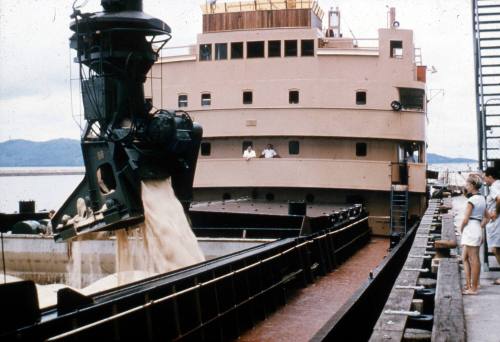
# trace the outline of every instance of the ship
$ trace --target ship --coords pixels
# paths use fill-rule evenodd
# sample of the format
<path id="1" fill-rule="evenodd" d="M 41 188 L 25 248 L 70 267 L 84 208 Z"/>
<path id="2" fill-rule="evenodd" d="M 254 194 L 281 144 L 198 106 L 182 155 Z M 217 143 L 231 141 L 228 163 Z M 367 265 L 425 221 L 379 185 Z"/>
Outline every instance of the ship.
<path id="1" fill-rule="evenodd" d="M 348 203 L 365 205 L 370 215 L 370 226 L 374 234 L 381 235 L 404 232 L 407 227 L 400 222 L 420 217 L 426 206 L 426 71 L 420 51 L 414 44 L 412 31 L 399 28 L 394 7 L 389 14 L 389 27 L 378 29 L 378 39 L 368 39 L 344 37 L 340 29 L 341 14 L 339 9 L 330 9 L 327 15 L 328 27 L 323 29 L 324 13 L 316 1 L 270 1 L 226 2 L 203 6 L 203 29 L 193 46 L 164 48 L 162 57 L 152 68 L 145 86 L 146 97 L 150 98 L 154 106 L 186 110 L 205 129 L 193 186 L 195 202 L 245 200 L 249 202 L 279 203 L 302 201 L 308 205 Z M 279 158 L 258 158 L 247 160 L 241 157 L 249 145 L 261 156 L 268 145 L 272 145 Z"/>

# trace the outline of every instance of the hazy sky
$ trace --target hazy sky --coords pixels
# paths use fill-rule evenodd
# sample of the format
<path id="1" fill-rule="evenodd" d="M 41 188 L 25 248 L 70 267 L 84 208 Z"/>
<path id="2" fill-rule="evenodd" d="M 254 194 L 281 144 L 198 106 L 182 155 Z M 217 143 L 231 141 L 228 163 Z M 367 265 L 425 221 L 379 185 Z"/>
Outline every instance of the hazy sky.
<path id="1" fill-rule="evenodd" d="M 339 6 L 342 13 L 342 30 L 345 36 L 350 36 L 351 32 L 358 38 L 377 38 L 377 28 L 385 27 L 387 7 L 397 7 L 397 19 L 403 28 L 414 30 L 416 46 L 422 49 L 423 63 L 436 69 L 436 73 L 428 73 L 428 97 L 433 97 L 428 107 L 428 137 L 429 151 L 450 156 L 463 156 L 476 158 L 477 146 L 474 89 L 474 78 L 470 0 L 319 0 L 320 4 L 326 13 L 331 6 Z M 0 0 L 0 141 L 12 139 L 47 140 L 62 137 L 79 139 L 79 128 L 72 116 L 70 84 L 70 78 L 76 78 L 76 69 L 71 67 L 68 39 L 71 33 L 68 27 L 72 0 Z M 196 34 L 201 32 L 201 0 L 144 0 L 144 11 L 169 23 L 172 29 L 173 37 L 168 46 L 191 44 L 196 41 Z M 89 0 L 83 12 L 99 10 L 100 0 Z M 73 91 L 73 102 L 78 101 L 78 94 Z"/>

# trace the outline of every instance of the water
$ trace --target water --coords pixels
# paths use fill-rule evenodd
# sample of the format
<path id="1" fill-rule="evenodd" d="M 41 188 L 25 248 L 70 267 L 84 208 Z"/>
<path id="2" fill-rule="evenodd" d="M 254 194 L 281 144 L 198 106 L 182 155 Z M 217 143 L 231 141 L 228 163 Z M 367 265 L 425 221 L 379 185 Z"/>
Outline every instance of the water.
<path id="1" fill-rule="evenodd" d="M 429 164 L 429 169 L 435 171 L 458 171 L 469 172 L 476 171 L 478 167 L 478 163 L 445 163 L 441 164 L 437 163 L 438 164 Z"/>
<path id="2" fill-rule="evenodd" d="M 7 213 L 12 213 L 18 211 L 18 201 L 23 200 L 36 200 L 36 211 L 56 209 L 57 210 L 76 187 L 82 179 L 83 175 L 65 175 L 43 176 L 11 176 L 7 177 L 1 175 L 2 170 L 66 170 L 70 169 L 73 170 L 76 168 L 66 168 L 62 167 L 58 168 L 40 168 L 0 168 L 0 212 Z M 430 164 L 428 169 L 439 171 L 461 171 L 474 170 L 478 167 L 476 163 L 450 163 L 446 164 Z"/>
<path id="3" fill-rule="evenodd" d="M 76 168 L 59 168 L 0 168 L 0 213 L 12 213 L 18 211 L 18 202 L 21 200 L 32 200 L 36 201 L 36 210 L 39 211 L 52 209 L 57 210 L 69 196 L 83 178 L 83 175 L 70 175 L 16 176 L 2 176 L 1 171 L 6 171 L 19 170 L 23 171 L 30 170 L 66 170 L 70 169 L 73 170 Z"/>

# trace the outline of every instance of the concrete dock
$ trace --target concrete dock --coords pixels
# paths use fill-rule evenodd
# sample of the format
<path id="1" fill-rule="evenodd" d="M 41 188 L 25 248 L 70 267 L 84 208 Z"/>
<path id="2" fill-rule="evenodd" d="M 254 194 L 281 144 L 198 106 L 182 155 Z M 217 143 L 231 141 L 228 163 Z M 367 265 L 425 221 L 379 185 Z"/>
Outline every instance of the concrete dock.
<path id="1" fill-rule="evenodd" d="M 480 289 L 478 295 L 467 296 L 463 296 L 463 301 L 465 317 L 466 337 L 469 342 L 500 342 L 500 285 L 493 285 L 493 281 L 500 278 L 500 271 L 482 271 L 480 278 Z M 493 268 L 498 268 L 499 266 L 494 257 L 490 255 L 489 260 L 489 265 Z M 462 282 L 464 285 L 463 272 L 462 274 Z"/>
<path id="2" fill-rule="evenodd" d="M 492 284 L 494 280 L 500 278 L 499 265 L 494 256 L 489 256 L 488 260 L 489 270 L 484 261 L 484 252 L 481 247 L 482 270 L 480 277 L 480 289 L 478 295 L 469 295 L 463 296 L 463 301 L 465 321 L 466 335 L 467 341 L 474 342 L 500 342 L 500 286 Z M 462 220 L 463 212 L 465 208 L 466 201 L 465 197 L 455 197 L 452 203 L 453 207 L 452 212 L 454 219 L 455 226 L 458 226 Z M 461 274 L 462 288 L 465 283 L 463 268 L 461 266 Z"/>

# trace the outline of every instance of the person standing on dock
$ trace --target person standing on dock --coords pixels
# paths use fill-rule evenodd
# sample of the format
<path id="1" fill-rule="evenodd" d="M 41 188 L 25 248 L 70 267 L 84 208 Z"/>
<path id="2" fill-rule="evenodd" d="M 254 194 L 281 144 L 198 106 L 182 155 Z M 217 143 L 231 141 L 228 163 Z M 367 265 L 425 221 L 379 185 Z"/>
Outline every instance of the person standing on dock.
<path id="1" fill-rule="evenodd" d="M 487 197 L 487 209 L 485 213 L 485 219 L 483 222 L 483 227 L 485 224 L 486 230 L 487 244 L 493 251 L 498 263 L 500 264 L 500 219 L 498 219 L 500 212 L 500 183 L 498 171 L 494 167 L 490 167 L 485 170 L 484 181 L 489 188 L 489 193 Z M 494 282 L 495 285 L 500 285 L 500 279 L 496 279 Z"/>
<path id="2" fill-rule="evenodd" d="M 480 267 L 479 248 L 482 243 L 482 231 L 481 224 L 486 208 L 486 203 L 485 198 L 478 193 L 482 185 L 480 177 L 476 175 L 472 175 L 467 178 L 465 187 L 467 192 L 472 195 L 468 198 L 463 220 L 460 226 L 461 236 L 462 254 L 466 284 L 464 289 L 463 294 L 468 295 L 474 295 L 478 293 L 478 287 L 480 271 Z"/>

